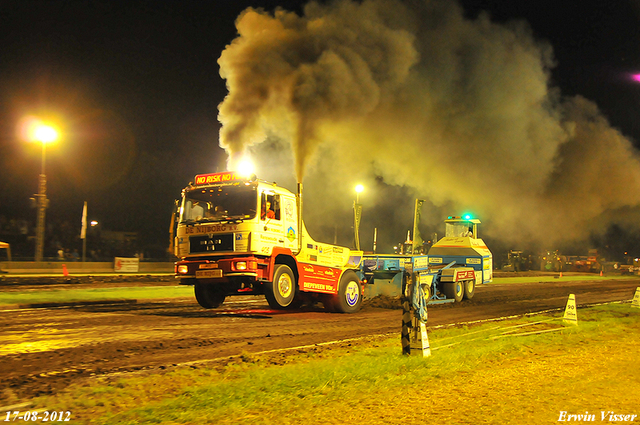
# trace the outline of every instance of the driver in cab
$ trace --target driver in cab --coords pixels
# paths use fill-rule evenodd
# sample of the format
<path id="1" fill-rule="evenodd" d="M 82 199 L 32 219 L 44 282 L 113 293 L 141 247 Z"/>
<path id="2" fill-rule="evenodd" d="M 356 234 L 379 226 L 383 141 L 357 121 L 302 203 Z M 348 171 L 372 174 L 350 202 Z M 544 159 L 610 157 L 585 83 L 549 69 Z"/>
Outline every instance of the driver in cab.
<path id="1" fill-rule="evenodd" d="M 261 217 L 262 220 L 269 219 L 274 219 L 275 217 L 275 213 L 272 208 L 271 206 L 271 202 L 270 201 L 266 201 L 266 205 L 265 206 L 262 210 Z"/>

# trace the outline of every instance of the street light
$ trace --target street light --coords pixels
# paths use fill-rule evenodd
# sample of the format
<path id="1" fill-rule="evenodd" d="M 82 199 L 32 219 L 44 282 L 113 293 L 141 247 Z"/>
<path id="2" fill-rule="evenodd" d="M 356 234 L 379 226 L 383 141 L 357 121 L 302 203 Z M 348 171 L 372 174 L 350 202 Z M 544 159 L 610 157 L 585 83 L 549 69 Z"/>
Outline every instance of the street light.
<path id="1" fill-rule="evenodd" d="M 358 184 L 355 188 L 356 194 L 356 199 L 354 202 L 354 231 L 355 245 L 355 249 L 359 251 L 360 250 L 359 231 L 360 220 L 361 218 L 362 206 L 359 202 L 359 193 L 363 192 L 364 188 L 362 184 Z"/>
<path id="2" fill-rule="evenodd" d="M 356 194 L 356 203 L 360 202 L 359 201 L 359 194 L 363 192 L 364 188 L 365 187 L 361 184 L 357 184 L 355 188 Z"/>
<path id="3" fill-rule="evenodd" d="M 45 229 L 45 216 L 48 201 L 46 197 L 46 178 L 45 171 L 46 145 L 55 141 L 58 137 L 58 132 L 52 127 L 41 123 L 33 126 L 30 139 L 32 141 L 42 143 L 42 159 L 41 172 L 39 176 L 39 190 L 36 196 L 37 216 L 36 235 L 35 262 L 41 262 L 43 258 L 43 253 Z"/>

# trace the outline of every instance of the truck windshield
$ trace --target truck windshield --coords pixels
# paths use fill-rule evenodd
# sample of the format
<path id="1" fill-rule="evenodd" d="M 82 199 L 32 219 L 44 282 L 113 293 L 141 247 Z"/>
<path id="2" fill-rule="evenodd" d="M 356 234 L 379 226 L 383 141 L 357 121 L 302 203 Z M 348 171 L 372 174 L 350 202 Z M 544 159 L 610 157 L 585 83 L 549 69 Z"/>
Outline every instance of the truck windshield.
<path id="1" fill-rule="evenodd" d="M 256 185 L 248 185 L 243 184 L 237 185 L 197 188 L 185 192 L 180 211 L 180 223 L 209 222 L 235 220 L 250 220 L 256 216 L 257 203 L 257 190 Z"/>

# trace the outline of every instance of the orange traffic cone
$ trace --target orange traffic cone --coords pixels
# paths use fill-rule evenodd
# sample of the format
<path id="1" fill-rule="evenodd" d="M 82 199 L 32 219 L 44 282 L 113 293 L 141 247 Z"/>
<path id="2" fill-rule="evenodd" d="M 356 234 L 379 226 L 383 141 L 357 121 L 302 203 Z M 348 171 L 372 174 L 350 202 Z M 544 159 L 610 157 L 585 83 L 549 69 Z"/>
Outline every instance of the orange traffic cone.
<path id="1" fill-rule="evenodd" d="M 564 276 L 563 275 L 562 271 L 560 271 L 560 275 L 559 276 L 560 278 Z"/>
<path id="2" fill-rule="evenodd" d="M 67 269 L 66 264 L 63 264 L 62 266 L 63 272 L 63 276 L 65 277 L 69 276 L 69 273 Z"/>
<path id="3" fill-rule="evenodd" d="M 603 276 L 603 272 L 601 269 L 600 274 L 600 276 Z"/>

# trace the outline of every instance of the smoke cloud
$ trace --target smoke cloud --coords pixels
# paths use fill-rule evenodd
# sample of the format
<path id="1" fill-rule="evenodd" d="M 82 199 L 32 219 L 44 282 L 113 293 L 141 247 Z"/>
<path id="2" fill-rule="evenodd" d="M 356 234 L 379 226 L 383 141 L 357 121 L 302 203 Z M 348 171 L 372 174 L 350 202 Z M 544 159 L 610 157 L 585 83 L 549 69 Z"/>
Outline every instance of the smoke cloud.
<path id="1" fill-rule="evenodd" d="M 495 24 L 486 14 L 470 20 L 455 2 L 446 1 L 340 0 L 328 4 L 308 3 L 302 16 L 281 9 L 271 13 L 249 8 L 237 18 L 238 35 L 219 58 L 221 76 L 226 80 L 229 93 L 219 108 L 220 144 L 229 154 L 229 168 L 248 153 L 258 165 L 259 177 L 288 182 L 293 176 L 306 184 L 305 216 L 308 226 L 317 219 L 319 231 L 330 236 L 337 216 L 348 222 L 355 183 L 364 183 L 367 191 L 361 197 L 370 226 L 409 229 L 414 198 L 428 199 L 430 207 L 421 217 L 439 230 L 444 216 L 469 211 L 489 223 L 490 236 L 515 245 L 533 242 L 549 245 L 567 240 L 584 239 L 613 221 L 637 219 L 640 202 L 640 165 L 638 153 L 629 140 L 611 126 L 594 103 L 582 97 L 566 98 L 550 84 L 550 71 L 555 64 L 551 45 L 534 38 L 526 22 Z M 401 230 L 393 229 L 397 241 L 404 237 Z"/>

